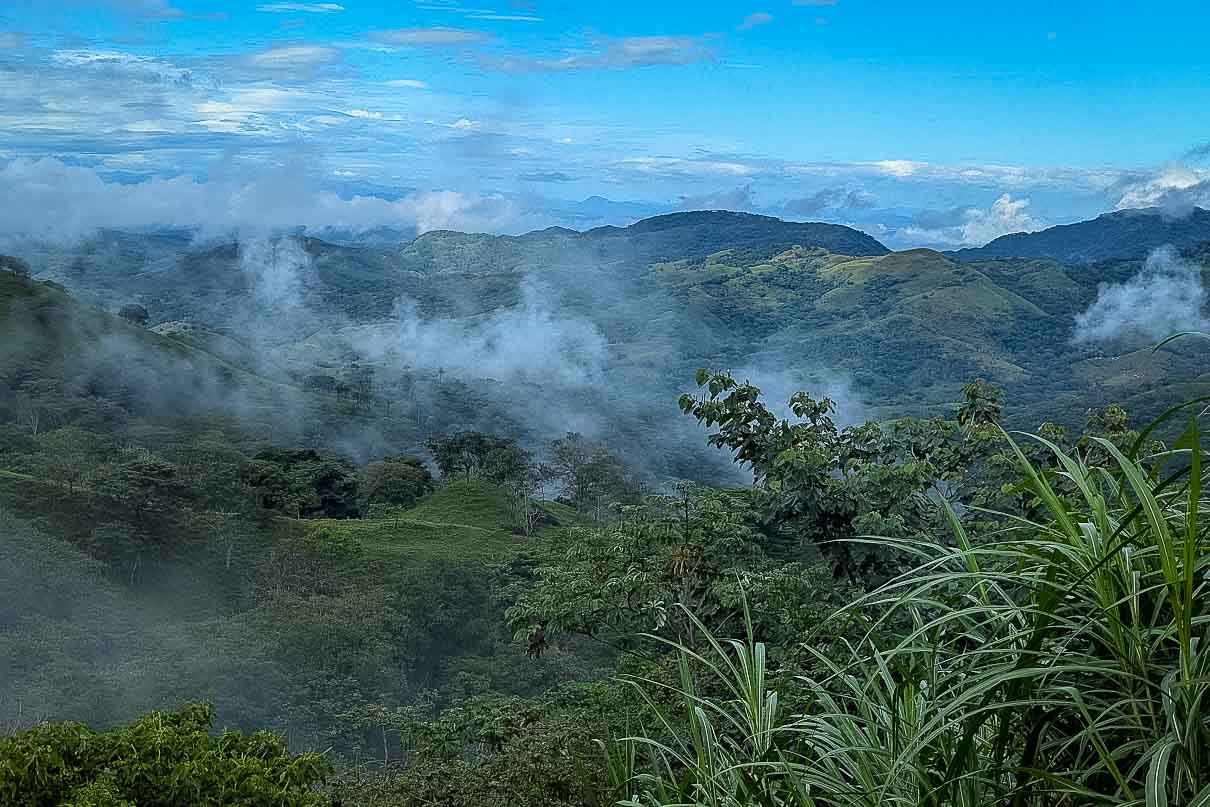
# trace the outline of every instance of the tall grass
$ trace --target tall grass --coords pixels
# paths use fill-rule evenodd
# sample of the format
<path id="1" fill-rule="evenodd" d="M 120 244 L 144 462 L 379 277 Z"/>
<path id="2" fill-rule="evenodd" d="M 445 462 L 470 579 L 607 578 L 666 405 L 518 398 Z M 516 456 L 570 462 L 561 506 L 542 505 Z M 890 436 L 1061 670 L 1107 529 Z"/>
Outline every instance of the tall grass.
<path id="1" fill-rule="evenodd" d="M 897 807 L 1045 807 L 1075 805 L 1210 806 L 1210 559 L 1200 437 L 1195 419 L 1175 450 L 1142 462 L 1107 441 L 1097 441 L 1106 462 L 1093 464 L 1044 441 L 1057 469 L 1044 475 L 1013 445 L 1026 484 L 1047 514 L 1036 521 L 1009 517 L 995 534 L 972 540 L 951 512 L 952 543 L 900 541 L 897 547 L 918 557 L 918 566 L 850 607 L 879 616 L 875 629 L 852 643 L 843 659 L 816 652 L 818 674 L 800 681 L 811 697 L 805 714 L 784 715 L 765 678 L 766 648 L 751 635 L 731 642 L 711 637 L 700 653 L 681 646 L 680 708 L 674 713 L 662 707 L 656 681 L 635 681 L 650 701 L 658 722 L 646 735 L 625 740 L 630 766 L 616 766 L 630 805 Z M 875 640 L 891 625 L 907 625 L 890 644 Z M 1161 482 L 1159 468 L 1178 468 Z"/>

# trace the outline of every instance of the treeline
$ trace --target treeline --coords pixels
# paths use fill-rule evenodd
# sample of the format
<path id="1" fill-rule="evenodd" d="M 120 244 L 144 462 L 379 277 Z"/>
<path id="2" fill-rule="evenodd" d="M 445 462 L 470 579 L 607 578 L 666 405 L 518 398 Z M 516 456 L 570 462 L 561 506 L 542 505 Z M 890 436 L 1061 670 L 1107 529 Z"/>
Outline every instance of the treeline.
<path id="1" fill-rule="evenodd" d="M 370 569 L 366 543 L 341 530 L 303 531 L 266 556 L 279 584 L 258 616 L 298 676 L 280 709 L 320 715 L 338 742 L 324 793 L 333 803 L 662 807 L 682 804 L 838 807 L 891 803 L 976 806 L 1138 803 L 1138 793 L 1162 794 L 1173 804 L 1195 804 L 1210 769 L 1210 723 L 1205 715 L 1206 667 L 1195 636 L 1206 624 L 1207 524 L 1199 420 L 1177 428 L 1171 449 L 1114 405 L 1090 411 L 1081 435 L 1041 423 L 1038 438 L 1012 442 L 998 426 L 1010 403 L 987 381 L 973 381 L 952 419 L 912 419 L 839 427 L 833 402 L 801 393 L 789 400 L 792 418 L 778 418 L 757 388 L 725 373 L 702 372 L 680 409 L 710 430 L 708 440 L 753 473 L 753 486 L 722 491 L 685 484 L 653 494 L 617 483 L 627 475 L 604 448 L 574 434 L 551 442 L 540 463 L 513 441 L 467 431 L 433 439 L 428 446 L 448 491 L 528 490 L 549 473 L 554 495 L 592 516 L 525 541 L 491 566 L 444 567 L 435 586 L 436 567 L 370 589 L 356 587 Z M 463 643 L 472 634 L 485 637 L 443 667 L 441 693 L 425 690 L 423 655 L 454 635 Z M 386 692 L 387 681 L 402 668 L 411 683 Z M 26 759 L 22 738 L 0 751 Z M 265 663 L 264 649 L 240 651 Z M 325 461 L 289 456 L 289 465 Z"/>
<path id="2" fill-rule="evenodd" d="M 544 516 L 536 501 L 549 498 L 562 502 L 599 521 L 608 519 L 611 508 L 637 499 L 641 487 L 618 457 L 604 443 L 591 440 L 578 433 L 572 432 L 545 444 L 546 460 L 541 461 L 511 438 L 490 436 L 477 432 L 465 431 L 432 438 L 426 444 L 443 479 L 484 479 L 508 489 L 512 495 L 519 522 L 526 534 L 530 534 Z"/>

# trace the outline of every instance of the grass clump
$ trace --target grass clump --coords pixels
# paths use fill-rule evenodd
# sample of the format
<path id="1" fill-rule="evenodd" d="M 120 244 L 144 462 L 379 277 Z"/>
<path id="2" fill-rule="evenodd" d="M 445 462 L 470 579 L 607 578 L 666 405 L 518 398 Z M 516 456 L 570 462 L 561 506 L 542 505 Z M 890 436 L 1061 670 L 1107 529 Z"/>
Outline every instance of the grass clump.
<path id="1" fill-rule="evenodd" d="M 768 687 L 766 648 L 750 634 L 740 642 L 710 638 L 703 651 L 681 646 L 680 710 L 669 709 L 653 681 L 636 680 L 658 715 L 657 725 L 621 744 L 618 759 L 640 760 L 612 767 L 629 805 L 792 805 L 805 807 L 1135 805 L 1210 805 L 1210 575 L 1201 437 L 1194 419 L 1175 449 L 1142 460 L 1102 439 L 1080 456 L 1043 441 L 1054 462 L 1044 471 L 1014 445 L 1026 490 L 1037 503 L 1037 518 L 1003 517 L 999 531 L 973 539 L 951 512 L 952 541 L 900 540 L 898 546 L 918 558 L 916 566 L 842 611 L 877 615 L 867 632 L 841 656 L 816 652 L 817 673 L 797 681 L 807 707 L 793 715 L 778 706 L 784 695 Z"/>

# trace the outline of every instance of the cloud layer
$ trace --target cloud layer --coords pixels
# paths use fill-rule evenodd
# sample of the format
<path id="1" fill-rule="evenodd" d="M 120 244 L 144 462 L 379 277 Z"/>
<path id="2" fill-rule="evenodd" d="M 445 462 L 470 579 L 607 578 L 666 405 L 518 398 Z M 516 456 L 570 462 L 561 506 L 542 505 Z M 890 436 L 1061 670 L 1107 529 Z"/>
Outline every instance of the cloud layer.
<path id="1" fill-rule="evenodd" d="M 530 228 L 544 223 L 516 202 L 501 196 L 485 196 L 447 191 L 414 192 L 393 200 L 367 195 L 344 196 L 314 186 L 301 166 L 199 182 L 189 177 L 152 178 L 136 183 L 107 182 L 93 170 L 48 158 L 37 160 L 14 160 L 0 168 L 0 195 L 6 202 L 0 209 L 0 238 L 71 242 L 84 238 L 100 228 L 137 229 L 163 227 L 198 228 L 205 237 L 239 232 L 249 234 L 299 228 L 363 231 L 380 226 L 419 230 L 450 229 L 499 232 Z"/>
<path id="2" fill-rule="evenodd" d="M 1123 283 L 1101 285 L 1097 298 L 1087 310 L 1077 316 L 1073 342 L 1077 344 L 1107 342 L 1125 338 L 1143 338 L 1155 342 L 1178 332 L 1210 329 L 1206 314 L 1207 292 L 1200 267 L 1182 260 L 1169 247 L 1153 252 L 1139 273 Z"/>

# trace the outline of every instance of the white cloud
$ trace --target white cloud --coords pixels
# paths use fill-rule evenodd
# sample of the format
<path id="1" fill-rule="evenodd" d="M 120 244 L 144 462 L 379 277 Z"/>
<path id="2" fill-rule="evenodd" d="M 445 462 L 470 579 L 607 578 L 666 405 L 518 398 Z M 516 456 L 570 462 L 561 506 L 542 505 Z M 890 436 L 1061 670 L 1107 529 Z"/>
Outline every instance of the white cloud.
<path id="1" fill-rule="evenodd" d="M 1192 205 L 1207 205 L 1210 201 L 1210 174 L 1203 170 L 1194 169 L 1181 165 L 1169 165 L 1154 174 L 1124 184 L 1114 209 L 1126 209 L 1160 207 L 1186 207 Z"/>
<path id="2" fill-rule="evenodd" d="M 1006 193 L 997 198 L 988 209 L 973 207 L 921 215 L 918 224 L 904 228 L 897 233 L 897 239 L 906 244 L 918 244 L 949 247 L 958 246 L 982 246 L 1000 236 L 1021 232 L 1034 232 L 1047 226 L 1031 216 L 1028 210 L 1031 201 L 1025 198 L 1014 198 Z"/>
<path id="3" fill-rule="evenodd" d="M 868 164 L 878 170 L 895 177 L 902 178 L 910 177 L 927 168 L 927 163 L 898 159 L 876 161 Z"/>
<path id="4" fill-rule="evenodd" d="M 383 83 L 387 86 L 400 88 L 423 89 L 428 89 L 428 84 L 422 80 L 410 79 L 395 79 Z"/>
<path id="5" fill-rule="evenodd" d="M 202 183 L 189 177 L 153 178 L 134 183 L 107 181 L 91 169 L 48 158 L 36 160 L 16 159 L 0 167 L 0 240 L 29 238 L 57 242 L 74 242 L 102 228 L 138 229 L 160 227 L 196 227 L 203 235 L 252 234 L 293 228 L 362 230 L 383 227 L 499 232 L 515 232 L 549 225 L 549 219 L 504 196 L 439 190 L 414 192 L 395 200 L 360 195 L 344 196 L 316 186 L 303 166 L 290 165 L 239 178 L 225 175 Z"/>
<path id="6" fill-rule="evenodd" d="M 184 11 L 173 6 L 166 0 L 109 0 L 110 3 L 123 11 L 140 16 L 153 19 L 179 19 L 187 16 Z"/>
<path id="7" fill-rule="evenodd" d="M 1004 194 L 995 201 L 989 210 L 972 209 L 968 211 L 967 220 L 962 226 L 962 243 L 978 245 L 985 244 L 1003 235 L 1022 232 L 1033 232 L 1043 229 L 1044 225 L 1032 217 L 1028 211 L 1030 201 L 1024 198 L 1014 199 L 1008 194 Z"/>
<path id="8" fill-rule="evenodd" d="M 1178 332 L 1194 330 L 1210 330 L 1205 311 L 1207 291 L 1203 283 L 1201 267 L 1182 261 L 1170 247 L 1152 252 L 1140 273 L 1122 283 L 1100 285 L 1097 298 L 1087 310 L 1076 317 L 1076 327 L 1073 337 L 1075 343 L 1102 342 L 1132 336 L 1157 341 Z"/>

